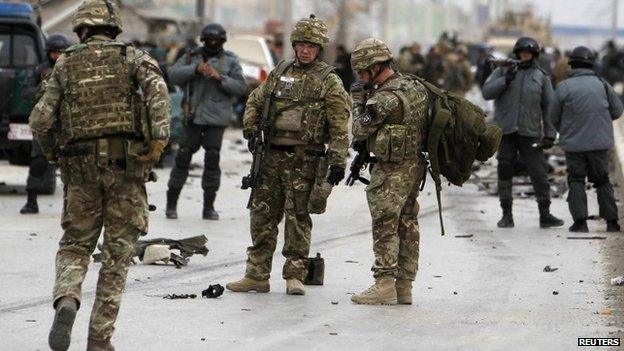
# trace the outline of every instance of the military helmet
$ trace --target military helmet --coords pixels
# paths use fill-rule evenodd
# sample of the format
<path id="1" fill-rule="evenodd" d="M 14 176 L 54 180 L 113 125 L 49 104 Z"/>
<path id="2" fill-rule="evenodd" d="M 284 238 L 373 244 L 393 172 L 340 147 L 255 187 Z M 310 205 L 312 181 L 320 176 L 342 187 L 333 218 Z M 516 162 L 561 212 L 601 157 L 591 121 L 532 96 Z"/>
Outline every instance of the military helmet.
<path id="1" fill-rule="evenodd" d="M 116 5 L 113 0 L 84 0 L 80 5 L 75 13 L 72 21 L 73 31 L 77 33 L 80 28 L 86 26 L 98 26 L 111 27 L 117 29 L 120 34 L 122 31 L 122 25 L 120 13 Z"/>
<path id="2" fill-rule="evenodd" d="M 351 55 L 351 65 L 354 70 L 366 70 L 377 63 L 381 63 L 392 60 L 393 56 L 386 43 L 376 38 L 368 38 L 357 44 Z"/>
<path id="3" fill-rule="evenodd" d="M 200 40 L 204 41 L 209 38 L 215 37 L 223 43 L 225 43 L 227 39 L 226 31 L 223 26 L 217 23 L 212 23 L 205 26 L 202 30 L 200 36 Z"/>
<path id="4" fill-rule="evenodd" d="M 46 38 L 45 47 L 47 52 L 59 52 L 65 49 L 71 45 L 68 37 L 63 34 L 59 33 L 55 33 Z"/>
<path id="5" fill-rule="evenodd" d="M 569 56 L 568 63 L 577 62 L 588 64 L 593 66 L 595 62 L 595 56 L 594 52 L 590 49 L 584 46 L 578 46 L 572 50 Z"/>
<path id="6" fill-rule="evenodd" d="M 517 56 L 521 51 L 529 51 L 533 54 L 536 59 L 539 55 L 540 50 L 539 45 L 535 39 L 528 37 L 520 37 L 516 42 L 513 48 L 513 54 Z"/>
<path id="7" fill-rule="evenodd" d="M 290 40 L 293 46 L 295 42 L 307 42 L 324 47 L 329 44 L 328 28 L 322 20 L 318 19 L 312 14 L 309 18 L 300 20 L 296 25 L 290 36 Z"/>

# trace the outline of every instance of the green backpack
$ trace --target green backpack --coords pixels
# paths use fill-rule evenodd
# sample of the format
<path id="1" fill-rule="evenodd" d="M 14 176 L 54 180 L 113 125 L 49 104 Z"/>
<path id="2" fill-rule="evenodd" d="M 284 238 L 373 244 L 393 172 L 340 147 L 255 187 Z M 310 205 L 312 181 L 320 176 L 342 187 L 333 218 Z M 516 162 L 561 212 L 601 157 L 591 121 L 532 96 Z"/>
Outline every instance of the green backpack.
<path id="1" fill-rule="evenodd" d="M 417 76 L 410 76 L 424 85 L 431 94 L 431 115 L 426 150 L 429 160 L 429 171 L 436 185 L 436 191 L 442 235 L 444 235 L 444 229 L 441 211 L 441 174 L 452 184 L 460 186 L 470 178 L 472 171 L 472 166 L 475 160 L 486 161 L 497 151 L 502 137 L 502 130 L 496 125 L 486 125 L 485 120 L 486 115 L 483 110 L 462 97 L 448 92 Z"/>

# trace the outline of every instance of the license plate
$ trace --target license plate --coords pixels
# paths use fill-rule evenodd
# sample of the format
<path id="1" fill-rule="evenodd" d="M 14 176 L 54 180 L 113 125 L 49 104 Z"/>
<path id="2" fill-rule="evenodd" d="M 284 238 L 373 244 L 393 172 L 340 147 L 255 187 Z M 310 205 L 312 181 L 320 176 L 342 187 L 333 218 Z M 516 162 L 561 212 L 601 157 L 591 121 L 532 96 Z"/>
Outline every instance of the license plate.
<path id="1" fill-rule="evenodd" d="M 9 126 L 9 131 L 7 137 L 10 140 L 32 140 L 33 136 L 28 124 L 24 124 L 11 123 Z"/>

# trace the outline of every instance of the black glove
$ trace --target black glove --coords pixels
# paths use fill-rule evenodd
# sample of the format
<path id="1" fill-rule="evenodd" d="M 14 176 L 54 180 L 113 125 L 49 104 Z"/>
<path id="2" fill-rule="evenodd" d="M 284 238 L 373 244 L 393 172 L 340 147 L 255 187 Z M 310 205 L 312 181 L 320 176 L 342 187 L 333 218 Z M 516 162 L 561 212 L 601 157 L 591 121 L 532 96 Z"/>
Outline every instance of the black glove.
<path id="1" fill-rule="evenodd" d="M 329 174 L 327 177 L 327 182 L 335 186 L 337 185 L 344 179 L 345 175 L 345 169 L 339 166 L 333 165 L 331 165 L 329 169 Z"/>
<path id="2" fill-rule="evenodd" d="M 552 138 L 544 137 L 541 142 L 541 149 L 546 150 L 552 148 L 554 145 L 554 139 Z"/>
<path id="3" fill-rule="evenodd" d="M 505 84 L 508 85 L 512 82 L 515 77 L 516 73 L 517 73 L 518 67 L 514 65 L 513 65 L 511 66 L 510 66 L 505 74 Z"/>
<path id="4" fill-rule="evenodd" d="M 362 141 L 354 140 L 352 143 L 352 149 L 359 153 L 363 153 L 366 152 L 367 147 L 367 143 L 366 141 Z"/>
<path id="5" fill-rule="evenodd" d="M 247 146 L 249 151 L 251 152 L 255 149 L 255 145 L 258 137 L 257 133 L 254 131 L 250 133 L 249 133 L 248 137 Z"/>

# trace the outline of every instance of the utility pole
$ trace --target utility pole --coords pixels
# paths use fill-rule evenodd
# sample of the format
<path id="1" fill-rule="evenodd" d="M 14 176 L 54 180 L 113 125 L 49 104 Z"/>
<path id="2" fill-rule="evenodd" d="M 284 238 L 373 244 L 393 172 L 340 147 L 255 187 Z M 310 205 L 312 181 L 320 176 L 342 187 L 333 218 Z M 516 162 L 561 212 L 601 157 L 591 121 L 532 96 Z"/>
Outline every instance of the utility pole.
<path id="1" fill-rule="evenodd" d="M 202 29 L 204 27 L 205 21 L 205 0 L 196 0 L 196 9 L 197 27 L 196 32 L 199 33 Z"/>
<path id="2" fill-rule="evenodd" d="M 346 45 L 347 39 L 347 31 L 349 19 L 349 15 L 347 12 L 347 0 L 339 0 L 337 8 L 339 21 L 338 22 L 338 26 L 336 34 L 335 46 Z"/>
<path id="3" fill-rule="evenodd" d="M 292 30 L 293 25 L 292 14 L 292 0 L 283 0 L 282 24 L 283 32 L 284 54 L 284 58 L 293 58 L 293 50 L 289 49 L 290 47 L 290 34 Z"/>
<path id="4" fill-rule="evenodd" d="M 612 39 L 615 43 L 617 39 L 618 33 L 618 20 L 617 18 L 618 14 L 618 10 L 619 0 L 612 0 L 612 29 L 611 27 L 612 33 L 611 32 Z"/>
<path id="5" fill-rule="evenodd" d="M 209 17 L 208 17 L 210 22 L 215 22 L 216 20 L 217 2 L 217 0 L 210 0 L 210 8 Z"/>

